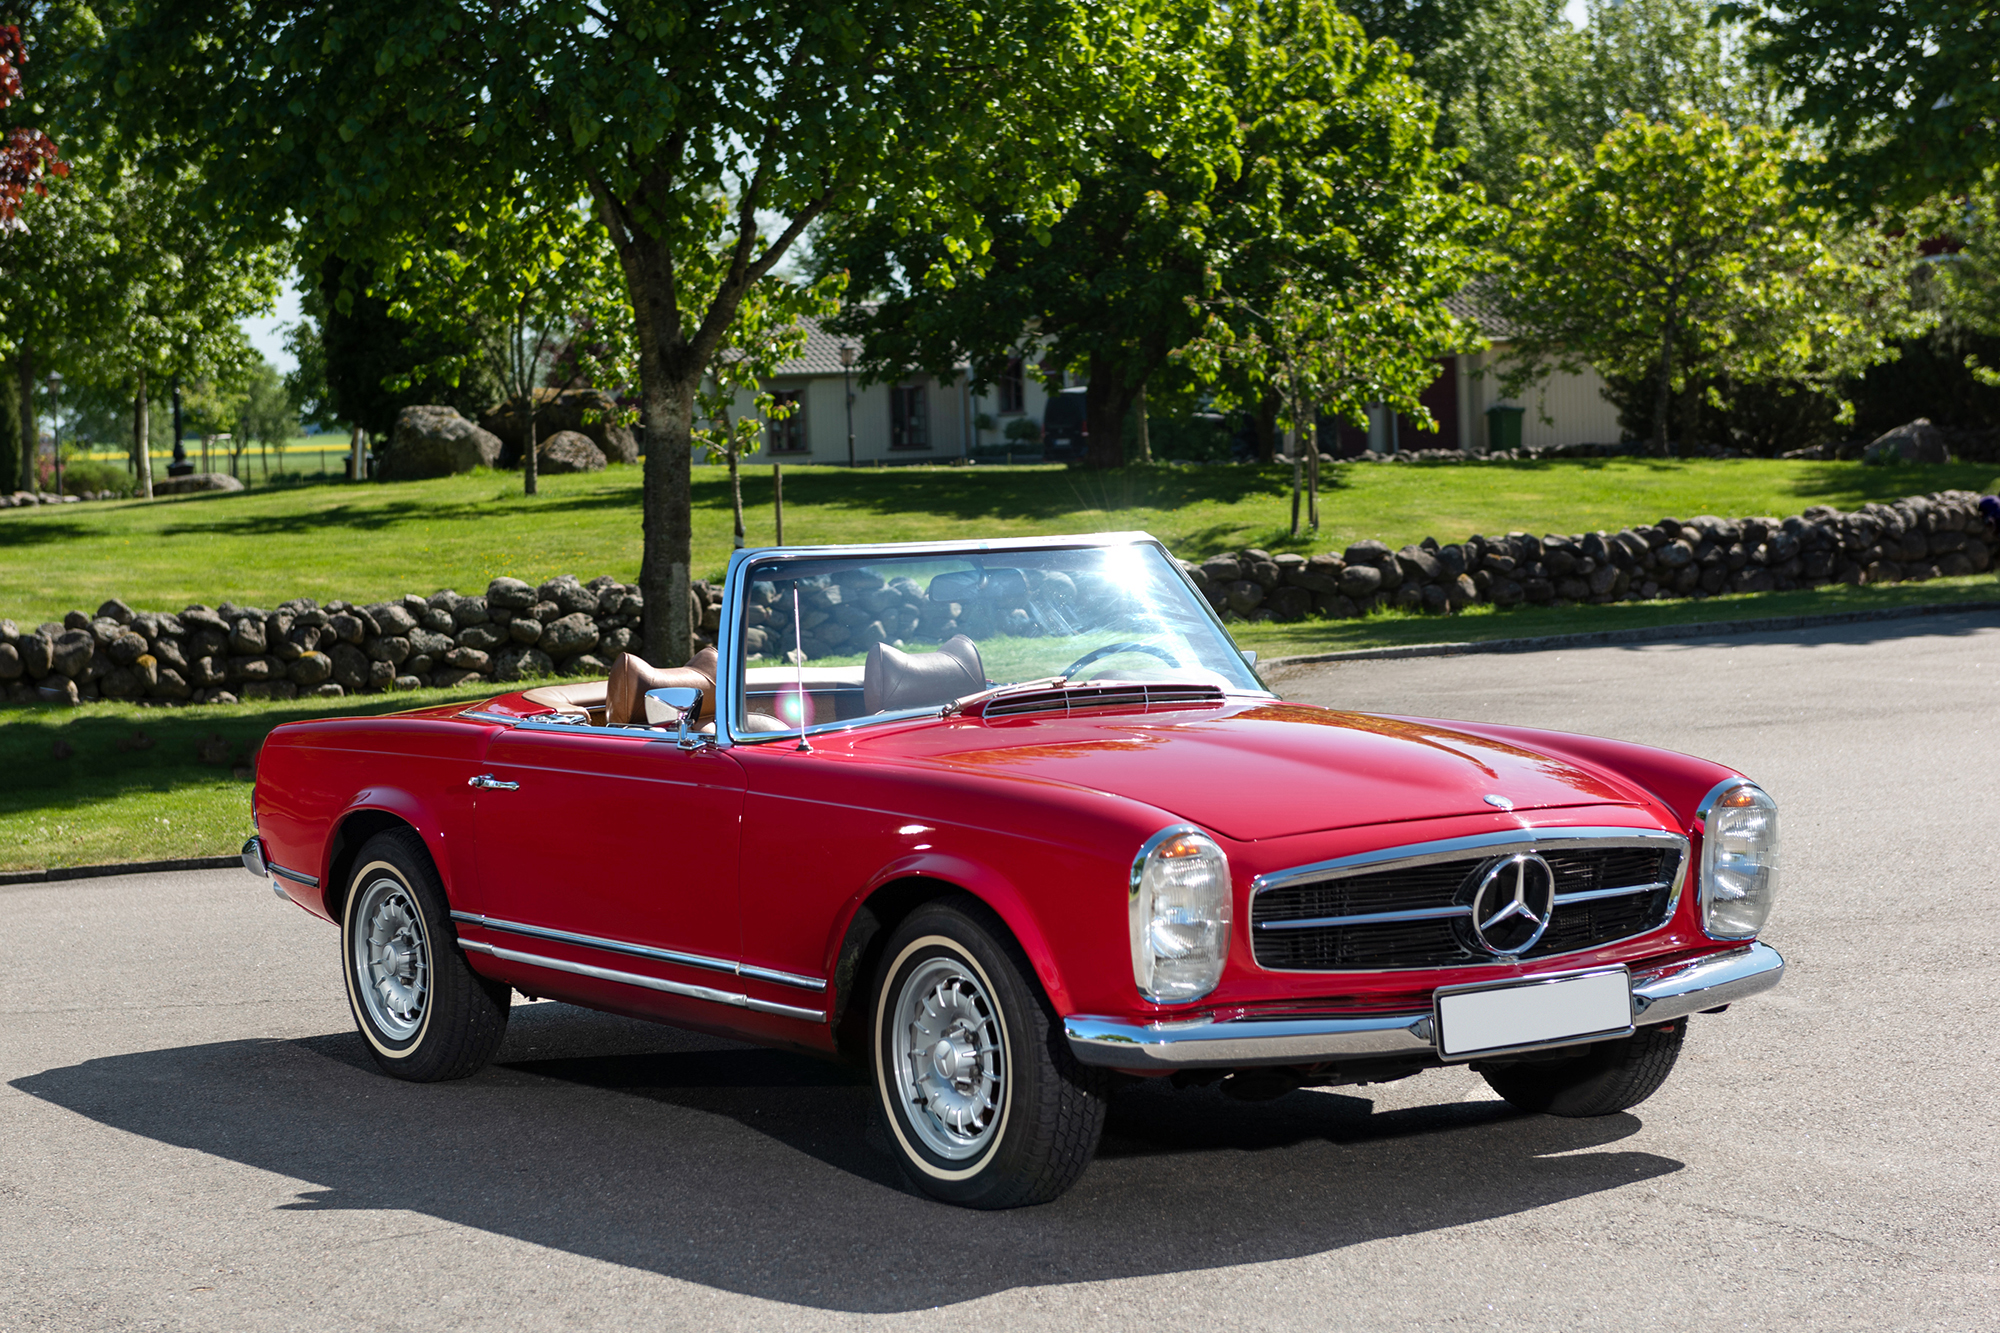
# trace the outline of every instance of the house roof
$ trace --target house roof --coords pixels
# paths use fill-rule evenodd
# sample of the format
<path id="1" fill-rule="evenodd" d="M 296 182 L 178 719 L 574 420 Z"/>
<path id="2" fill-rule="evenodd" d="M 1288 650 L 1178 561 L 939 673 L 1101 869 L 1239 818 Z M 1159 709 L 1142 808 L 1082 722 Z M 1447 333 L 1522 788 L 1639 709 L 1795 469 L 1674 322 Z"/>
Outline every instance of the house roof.
<path id="1" fill-rule="evenodd" d="M 805 326 L 807 337 L 800 355 L 777 365 L 772 373 L 780 376 L 840 374 L 843 368 L 838 350 L 844 343 L 856 347 L 858 358 L 862 344 L 860 339 L 831 333 L 822 328 L 818 320 L 806 317 L 800 322 Z"/>
<path id="2" fill-rule="evenodd" d="M 1489 339 L 1504 341 L 1511 339 L 1515 332 L 1513 324 L 1492 309 L 1487 300 L 1489 289 L 1484 282 L 1472 284 L 1455 295 L 1445 298 L 1444 305 L 1452 315 L 1472 323 Z"/>

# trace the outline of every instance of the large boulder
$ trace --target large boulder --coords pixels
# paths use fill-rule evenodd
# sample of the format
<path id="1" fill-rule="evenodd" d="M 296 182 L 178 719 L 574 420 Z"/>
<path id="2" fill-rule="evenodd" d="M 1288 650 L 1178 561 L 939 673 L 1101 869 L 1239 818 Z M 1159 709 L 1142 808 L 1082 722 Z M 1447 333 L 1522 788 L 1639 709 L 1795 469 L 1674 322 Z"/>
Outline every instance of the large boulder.
<path id="1" fill-rule="evenodd" d="M 160 477 L 155 479 L 153 489 L 155 497 L 204 492 L 240 492 L 246 488 L 240 480 L 225 473 L 212 473 L 195 473 L 179 477 Z"/>
<path id="2" fill-rule="evenodd" d="M 628 426 L 608 424 L 618 416 L 618 405 L 614 397 L 596 389 L 576 389 L 559 391 L 541 390 L 536 393 L 535 428 L 538 440 L 569 430 L 587 437 L 611 463 L 635 463 L 638 458 L 636 435 Z M 526 439 L 526 413 L 512 400 L 482 413 L 479 424 L 502 440 L 504 446 L 503 465 L 518 466 Z"/>
<path id="3" fill-rule="evenodd" d="M 1950 462 L 1949 455 L 1942 432 L 1926 418 L 1918 418 L 1881 435 L 1867 446 L 1863 455 L 1866 462 L 1942 463 Z"/>
<path id="4" fill-rule="evenodd" d="M 579 432 L 566 430 L 557 433 L 539 442 L 536 452 L 538 472 L 549 474 L 592 472 L 603 470 L 607 464 L 606 456 L 589 437 Z"/>
<path id="5" fill-rule="evenodd" d="M 432 405 L 406 406 L 398 417 L 382 472 L 388 479 L 409 479 L 442 476 L 466 472 L 480 466 L 493 467 L 499 462 L 502 446 L 499 437 L 462 417 L 453 407 Z"/>

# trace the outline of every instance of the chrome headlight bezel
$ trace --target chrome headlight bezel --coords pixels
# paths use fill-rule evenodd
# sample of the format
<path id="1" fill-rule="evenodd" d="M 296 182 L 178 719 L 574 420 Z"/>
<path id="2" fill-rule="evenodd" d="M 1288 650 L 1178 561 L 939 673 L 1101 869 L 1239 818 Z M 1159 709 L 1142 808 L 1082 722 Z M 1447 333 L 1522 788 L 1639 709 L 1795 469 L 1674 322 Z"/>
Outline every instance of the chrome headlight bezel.
<path id="1" fill-rule="evenodd" d="M 1719 782 L 1703 799 L 1695 815 L 1702 840 L 1699 893 L 1702 930 L 1713 939 L 1752 940 L 1764 929 L 1775 900 L 1781 863 L 1778 813 L 1775 801 L 1754 782 L 1738 777 Z"/>
<path id="2" fill-rule="evenodd" d="M 1160 830 L 1142 844 L 1131 866 L 1128 918 L 1134 980 L 1140 994 L 1153 1003 L 1169 1005 L 1197 1001 L 1214 990 L 1228 961 L 1233 922 L 1233 888 L 1227 855 L 1207 832 L 1183 823 Z M 1184 950 L 1178 958 L 1160 950 L 1162 942 Z"/>

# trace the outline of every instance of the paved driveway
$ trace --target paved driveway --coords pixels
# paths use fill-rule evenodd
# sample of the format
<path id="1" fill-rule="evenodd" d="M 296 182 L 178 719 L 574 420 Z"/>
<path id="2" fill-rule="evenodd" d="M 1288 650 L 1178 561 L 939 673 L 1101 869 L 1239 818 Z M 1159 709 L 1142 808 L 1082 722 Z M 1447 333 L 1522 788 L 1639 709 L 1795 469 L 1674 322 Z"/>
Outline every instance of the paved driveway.
<path id="1" fill-rule="evenodd" d="M 2000 767 L 1995 757 L 2000 625 L 1970 616 L 1622 649 L 1337 665 L 1275 673 L 1289 697 L 1363 708 L 1527 722 L 1677 746 L 1742 768 L 1766 783 L 1784 809 L 1786 886 L 1768 936 L 1792 962 L 1780 991 L 1696 1024 L 1675 1079 L 1635 1113 L 1581 1122 L 1515 1115 L 1463 1070 L 1241 1105 L 1209 1092 L 1134 1091 L 1119 1102 L 1101 1158 L 1071 1195 L 1043 1209 L 987 1216 L 941 1207 L 901 1190 L 868 1122 L 866 1092 L 839 1069 L 545 1003 L 519 1006 L 500 1065 L 465 1083 L 415 1088 L 373 1074 L 340 999 L 334 934 L 237 872 L 159 875 L 0 889 L 0 1329 L 572 1329 L 767 1327 L 1077 1328 L 1989 1329 L 2000 1325 L 2000 1073 L 1994 999 L 2000 992 Z"/>

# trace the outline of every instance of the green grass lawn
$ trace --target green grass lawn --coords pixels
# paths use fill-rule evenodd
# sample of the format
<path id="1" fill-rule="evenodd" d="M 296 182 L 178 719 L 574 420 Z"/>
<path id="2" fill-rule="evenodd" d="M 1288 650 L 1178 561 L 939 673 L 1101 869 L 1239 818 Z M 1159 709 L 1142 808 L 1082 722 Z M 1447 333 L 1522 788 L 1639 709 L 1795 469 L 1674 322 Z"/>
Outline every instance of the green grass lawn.
<path id="1" fill-rule="evenodd" d="M 1665 516 L 1788 514 L 1817 503 L 1844 508 L 1947 488 L 2000 489 L 2000 469 L 1989 465 L 1883 468 L 1784 461 L 1660 462 L 1628 459 L 1452 466 L 1345 466 L 1331 478 L 1322 505 L 1328 527 L 1314 540 L 1289 539 L 1289 472 L 1280 468 L 1133 469 L 1099 476 L 1049 466 L 864 469 L 787 467 L 786 531 L 795 544 L 1146 529 L 1190 559 L 1245 546 L 1313 552 L 1373 536 L 1397 545 L 1431 535 L 1448 542 L 1479 532 L 1608 530 Z M 255 484 L 245 493 L 0 511 L 0 614 L 30 625 L 119 595 L 143 610 L 231 600 L 269 605 L 295 595 L 367 599 L 450 586 L 472 592 L 500 573 L 538 581 L 559 572 L 636 578 L 639 555 L 639 470 L 616 466 L 599 475 L 543 477 L 541 496 L 523 498 L 518 475 L 494 472 L 397 485 Z M 171 710 L 101 702 L 77 710 L 0 709 L 0 869 L 230 854 L 248 834 L 249 782 L 233 770 L 275 724 L 298 717 L 390 711 L 481 692 L 457 692 Z M 2000 598 L 1992 575 L 1919 584 L 1575 608 L 1475 609 L 1450 620 L 1391 612 L 1362 620 L 1233 625 L 1239 643 L 1270 657 L 1399 644 L 1485 639 Z M 696 567 L 718 575 L 731 545 L 726 473 L 709 467 L 696 471 Z M 771 540 L 770 477 L 745 476 L 751 542 Z M 232 758 L 221 766 L 201 762 L 197 747 L 219 734 Z"/>
<path id="2" fill-rule="evenodd" d="M 75 709 L 13 708 L 0 717 L 0 870 L 223 855 L 235 852 L 251 832 L 249 801 L 252 784 L 243 766 L 272 727 L 298 718 L 382 713 L 493 693 L 489 690 L 438 690 L 358 699 L 249 703 L 231 707 L 164 709 L 106 702 Z M 208 757 L 221 763 L 203 761 L 204 742 L 212 747 Z"/>
<path id="3" fill-rule="evenodd" d="M 786 538 L 797 544 L 1145 529 L 1189 559 L 1244 546 L 1311 552 L 1374 536 L 1397 546 L 1430 535 L 1453 542 L 1476 532 L 1608 530 L 1665 516 L 1787 514 L 1821 503 L 1843 507 L 1947 488 L 1990 491 L 2000 487 L 2000 466 L 1967 464 L 1873 468 L 1847 463 L 1619 459 L 1433 466 L 1347 465 L 1334 470 L 1322 500 L 1326 526 L 1315 538 L 1288 536 L 1289 472 L 1282 468 L 1136 469 L 1094 475 L 1054 466 L 862 469 L 794 466 L 786 468 Z M 0 614 L 30 625 L 119 595 L 141 610 L 227 600 L 266 605 L 297 595 L 365 600 L 450 586 L 471 593 L 502 573 L 536 582 L 558 573 L 636 579 L 640 552 L 639 468 L 614 466 L 599 475 L 544 477 L 538 497 L 523 497 L 518 474 L 484 472 L 423 483 L 254 485 L 248 492 L 0 511 Z M 720 468 L 700 468 L 695 479 L 695 564 L 699 574 L 719 575 L 731 545 L 727 478 Z M 750 541 L 771 541 L 771 479 L 761 472 L 744 480 Z"/>

